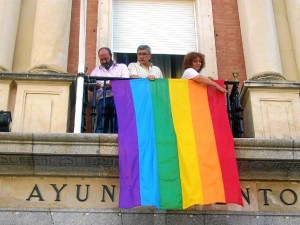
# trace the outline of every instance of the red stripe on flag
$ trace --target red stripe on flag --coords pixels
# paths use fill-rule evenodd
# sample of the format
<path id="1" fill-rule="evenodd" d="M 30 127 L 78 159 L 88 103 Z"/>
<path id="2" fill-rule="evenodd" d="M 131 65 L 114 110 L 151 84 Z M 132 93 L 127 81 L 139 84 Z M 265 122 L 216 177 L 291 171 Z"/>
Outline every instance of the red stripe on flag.
<path id="1" fill-rule="evenodd" d="M 215 135 L 219 158 L 223 179 L 224 188 L 226 200 L 227 203 L 236 203 L 243 206 L 242 196 L 241 195 L 240 184 L 235 154 L 234 147 L 234 139 L 233 139 L 229 123 L 228 116 L 225 105 L 226 106 L 225 95 L 214 87 L 208 86 L 208 97 Z M 219 85 L 224 86 L 224 81 L 216 81 Z"/>

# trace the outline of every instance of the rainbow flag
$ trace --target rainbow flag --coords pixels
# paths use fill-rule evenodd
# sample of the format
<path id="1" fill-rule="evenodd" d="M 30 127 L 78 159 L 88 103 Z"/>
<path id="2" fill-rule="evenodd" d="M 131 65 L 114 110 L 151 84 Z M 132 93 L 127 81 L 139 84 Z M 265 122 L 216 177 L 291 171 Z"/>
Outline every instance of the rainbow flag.
<path id="1" fill-rule="evenodd" d="M 111 81 L 114 95 L 118 119 L 119 164 L 120 170 L 120 189 L 119 208 L 131 208 L 141 206 L 154 206 L 159 209 L 184 209 L 196 204 L 229 203 L 243 204 L 234 149 L 234 142 L 229 124 L 225 98 L 224 94 L 212 87 L 205 86 L 191 80 L 175 79 L 159 79 L 152 81 L 145 79 L 134 79 L 130 80 L 119 80 Z M 223 81 L 216 81 L 223 85 Z"/>

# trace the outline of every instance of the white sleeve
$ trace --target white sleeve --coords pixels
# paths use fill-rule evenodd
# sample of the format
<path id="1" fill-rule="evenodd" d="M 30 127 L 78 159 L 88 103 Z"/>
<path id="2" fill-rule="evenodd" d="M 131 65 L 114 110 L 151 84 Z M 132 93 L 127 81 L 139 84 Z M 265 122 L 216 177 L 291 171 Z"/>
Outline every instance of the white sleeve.
<path id="1" fill-rule="evenodd" d="M 196 71 L 196 70 L 192 68 L 189 68 L 185 70 L 181 78 L 184 79 L 191 79 L 200 74 Z"/>
<path id="2" fill-rule="evenodd" d="M 122 66 L 121 73 L 121 77 L 125 77 L 128 78 L 129 76 L 129 71 L 126 65 L 124 64 L 119 64 Z"/>
<path id="3" fill-rule="evenodd" d="M 148 73 L 151 75 L 153 75 L 157 78 L 163 78 L 162 73 L 159 67 L 155 66 L 152 66 L 151 71 Z"/>
<path id="4" fill-rule="evenodd" d="M 134 75 L 139 75 L 137 73 L 136 64 L 135 63 L 131 63 L 128 65 L 129 75 L 129 76 Z"/>
<path id="5" fill-rule="evenodd" d="M 98 74 L 100 73 L 99 68 L 100 67 L 95 67 L 97 68 L 94 68 L 90 75 L 91 76 L 101 76 Z M 95 81 L 102 86 L 101 87 L 99 90 L 98 88 L 98 92 L 101 88 L 102 89 L 104 82 L 100 80 Z"/>
<path id="6" fill-rule="evenodd" d="M 91 76 L 97 76 L 98 67 L 97 67 L 93 69 L 90 75 Z"/>

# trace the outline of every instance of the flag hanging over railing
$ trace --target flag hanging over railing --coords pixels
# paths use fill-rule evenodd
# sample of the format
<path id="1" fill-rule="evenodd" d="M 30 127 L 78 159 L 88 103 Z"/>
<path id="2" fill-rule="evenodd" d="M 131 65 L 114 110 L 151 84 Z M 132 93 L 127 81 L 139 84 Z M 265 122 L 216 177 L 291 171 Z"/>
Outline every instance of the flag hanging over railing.
<path id="1" fill-rule="evenodd" d="M 120 191 L 119 208 L 130 208 L 140 206 L 154 206 L 160 209 L 184 209 L 196 204 L 229 203 L 243 204 L 234 149 L 234 142 L 228 120 L 224 94 L 212 87 L 205 86 L 191 80 L 173 79 L 157 79 L 153 81 L 146 79 L 134 79 L 130 80 L 119 80 L 111 81 L 114 95 L 118 119 L 118 129 L 120 180 Z M 216 81 L 223 86 L 223 81 Z"/>

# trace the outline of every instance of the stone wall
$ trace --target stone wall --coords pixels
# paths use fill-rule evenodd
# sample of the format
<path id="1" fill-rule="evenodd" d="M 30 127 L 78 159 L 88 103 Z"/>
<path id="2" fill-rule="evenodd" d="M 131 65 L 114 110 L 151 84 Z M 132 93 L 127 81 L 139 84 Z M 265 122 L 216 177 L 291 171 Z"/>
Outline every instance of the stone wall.
<path id="1" fill-rule="evenodd" d="M 250 223 L 261 224 L 297 224 L 300 220 L 300 203 L 298 199 L 300 192 L 300 153 L 300 139 L 235 139 L 235 147 L 237 160 L 241 183 L 241 190 L 243 197 L 244 207 L 233 204 L 217 204 L 193 207 L 183 211 L 163 210 L 157 210 L 153 208 L 139 208 L 130 210 L 118 209 L 119 184 L 118 175 L 118 152 L 117 135 L 101 134 L 52 134 L 30 133 L 0 133 L 0 224 L 28 224 L 39 220 L 48 221 L 43 224 L 92 224 L 100 220 L 108 224 L 212 224 L 246 224 Z"/>

